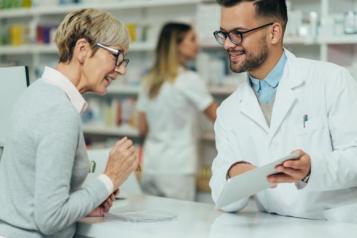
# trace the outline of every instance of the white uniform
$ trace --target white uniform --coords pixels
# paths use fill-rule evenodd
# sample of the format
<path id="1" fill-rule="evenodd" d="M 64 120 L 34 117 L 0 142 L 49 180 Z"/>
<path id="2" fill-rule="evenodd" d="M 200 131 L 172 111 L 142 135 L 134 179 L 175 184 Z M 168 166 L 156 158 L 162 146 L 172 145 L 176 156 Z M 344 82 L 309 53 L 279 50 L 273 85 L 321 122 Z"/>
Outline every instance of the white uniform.
<path id="1" fill-rule="evenodd" d="M 263 191 L 255 195 L 258 207 L 264 211 L 292 216 L 319 219 L 325 218 L 338 220 L 337 214 L 341 214 L 341 209 L 345 209 L 357 200 L 357 84 L 345 69 L 336 65 L 329 63 L 297 58 L 286 50 L 287 60 L 283 76 L 279 84 L 272 113 L 270 129 L 267 125 L 256 97 L 248 81 L 242 85 L 219 107 L 217 120 L 215 124 L 216 143 L 218 152 L 212 166 L 213 176 L 210 182 L 213 200 L 217 201 L 226 180 L 226 172 L 235 161 L 248 161 L 257 166 L 263 165 L 283 156 L 296 149 L 302 149 L 311 156 L 311 174 L 308 184 L 279 184 L 277 188 Z M 248 199 L 244 199 L 226 207 L 226 211 L 235 211 L 244 207 Z"/>
<path id="2" fill-rule="evenodd" d="M 180 69 L 179 73 L 176 80 L 173 84 L 167 83 L 163 84 L 157 97 L 149 99 L 144 89 L 141 91 L 138 101 L 138 111 L 145 112 L 149 128 L 149 131 L 145 141 L 143 157 L 144 163 L 144 175 L 142 180 L 143 190 L 152 194 L 179 198 L 194 199 L 195 181 L 194 175 L 197 170 L 197 147 L 199 132 L 197 129 L 197 112 L 204 110 L 214 101 L 208 90 L 203 80 L 201 80 L 197 74 L 188 70 Z M 184 195 L 187 190 L 187 196 Z"/>

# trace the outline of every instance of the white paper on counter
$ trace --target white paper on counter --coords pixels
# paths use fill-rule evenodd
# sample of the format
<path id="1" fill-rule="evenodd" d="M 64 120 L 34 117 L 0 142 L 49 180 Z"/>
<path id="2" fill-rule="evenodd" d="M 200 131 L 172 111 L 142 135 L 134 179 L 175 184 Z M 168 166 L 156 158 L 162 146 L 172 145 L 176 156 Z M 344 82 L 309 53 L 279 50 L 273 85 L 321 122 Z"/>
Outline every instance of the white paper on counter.
<path id="1" fill-rule="evenodd" d="M 141 222 L 145 223 L 150 222 L 157 222 L 170 221 L 176 218 L 177 216 L 178 215 L 169 212 L 156 210 L 141 210 L 137 211 L 120 211 L 120 213 L 112 214 L 114 213 L 109 213 L 105 218 L 106 221 L 116 221 L 135 222 Z"/>

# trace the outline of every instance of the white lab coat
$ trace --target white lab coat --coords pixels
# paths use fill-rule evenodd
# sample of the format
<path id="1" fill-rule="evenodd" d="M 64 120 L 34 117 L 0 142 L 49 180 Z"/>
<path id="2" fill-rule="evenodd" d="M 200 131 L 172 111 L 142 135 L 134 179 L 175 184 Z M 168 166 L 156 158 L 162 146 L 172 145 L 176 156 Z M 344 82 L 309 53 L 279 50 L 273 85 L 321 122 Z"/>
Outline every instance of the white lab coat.
<path id="1" fill-rule="evenodd" d="M 162 86 L 158 95 L 152 99 L 149 98 L 144 87 L 140 92 L 137 107 L 139 111 L 145 112 L 149 128 L 148 134 L 145 139 L 143 156 L 144 168 L 144 173 L 157 175 L 160 174 L 188 174 L 192 175 L 197 171 L 198 155 L 197 147 L 199 132 L 197 122 L 197 113 L 203 111 L 214 101 L 210 94 L 204 81 L 200 78 L 198 74 L 192 71 L 180 68 L 178 75 L 174 83 L 165 82 Z"/>
<path id="2" fill-rule="evenodd" d="M 299 58 L 285 50 L 287 57 L 284 73 L 277 90 L 270 128 L 267 124 L 256 97 L 247 80 L 228 98 L 221 105 L 218 110 L 218 117 L 215 125 L 216 143 L 218 154 L 213 163 L 212 167 L 213 175 L 210 182 L 213 200 L 217 201 L 226 180 L 226 172 L 235 161 L 247 161 L 257 166 L 263 165 L 279 158 L 296 149 L 302 149 L 311 156 L 311 174 L 308 184 L 279 184 L 277 188 L 263 191 L 255 195 L 258 208 L 264 211 L 285 215 L 316 219 L 338 219 L 339 208 L 357 201 L 357 83 L 345 69 L 331 63 L 321 62 Z M 224 210 L 231 211 L 237 211 L 244 207 L 247 202 L 248 198 L 227 206 Z M 303 125 L 304 115 L 308 115 L 308 121 Z"/>

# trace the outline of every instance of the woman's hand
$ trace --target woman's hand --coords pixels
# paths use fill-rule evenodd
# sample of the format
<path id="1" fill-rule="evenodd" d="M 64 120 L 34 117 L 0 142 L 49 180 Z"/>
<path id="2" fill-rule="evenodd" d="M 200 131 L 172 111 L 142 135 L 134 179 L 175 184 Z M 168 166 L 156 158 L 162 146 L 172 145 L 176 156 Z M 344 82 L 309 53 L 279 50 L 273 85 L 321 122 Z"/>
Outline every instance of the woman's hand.
<path id="1" fill-rule="evenodd" d="M 104 217 L 104 209 L 100 206 L 98 207 L 89 214 L 88 213 L 87 217 Z"/>
<path id="2" fill-rule="evenodd" d="M 125 181 L 132 171 L 134 171 L 138 166 L 139 161 L 138 161 L 133 142 L 125 137 L 116 143 L 112 149 L 109 154 L 109 158 L 107 163 L 106 168 L 104 173 L 112 180 L 115 190 Z"/>
<path id="3" fill-rule="evenodd" d="M 107 213 L 108 213 L 113 204 L 113 203 L 115 200 L 115 198 L 119 192 L 119 189 L 117 189 L 98 207 L 90 213 L 87 217 L 102 217 Z"/>

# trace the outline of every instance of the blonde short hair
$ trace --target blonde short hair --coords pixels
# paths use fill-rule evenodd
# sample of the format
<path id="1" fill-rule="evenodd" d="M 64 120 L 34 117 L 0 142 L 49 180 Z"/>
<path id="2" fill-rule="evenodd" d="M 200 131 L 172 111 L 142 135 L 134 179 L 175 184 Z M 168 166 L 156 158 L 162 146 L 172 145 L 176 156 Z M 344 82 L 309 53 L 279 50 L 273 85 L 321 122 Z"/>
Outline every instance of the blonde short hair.
<path id="1" fill-rule="evenodd" d="M 73 55 L 73 50 L 78 40 L 82 38 L 86 39 L 94 50 L 95 48 L 95 44 L 99 43 L 110 46 L 113 45 L 120 45 L 125 51 L 128 49 L 130 40 L 127 28 L 124 24 L 109 13 L 103 11 L 92 9 L 81 9 L 83 10 L 74 11 L 67 14 L 59 26 L 55 36 L 55 40 L 59 53 L 59 62 L 71 62 Z"/>

